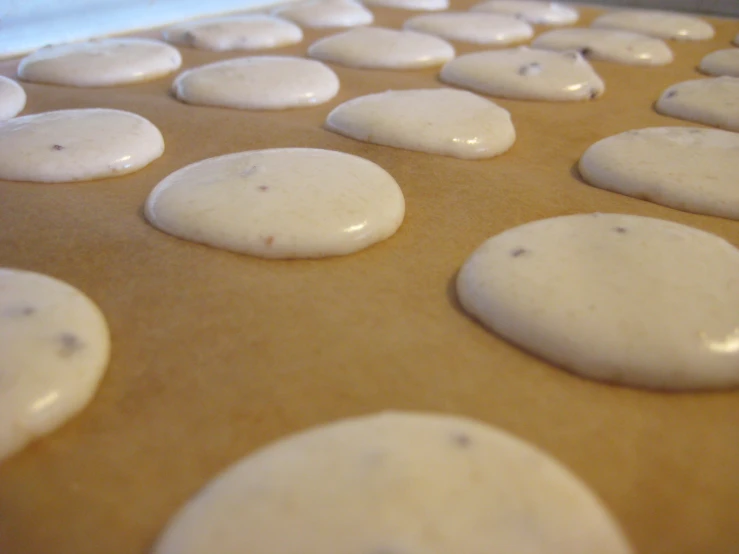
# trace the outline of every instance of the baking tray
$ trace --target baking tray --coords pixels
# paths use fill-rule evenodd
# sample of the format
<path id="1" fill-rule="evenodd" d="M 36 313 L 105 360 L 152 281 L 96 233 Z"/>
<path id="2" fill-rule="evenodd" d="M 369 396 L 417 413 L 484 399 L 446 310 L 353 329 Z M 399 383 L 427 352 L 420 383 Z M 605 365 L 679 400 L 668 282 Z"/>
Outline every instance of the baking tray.
<path id="1" fill-rule="evenodd" d="M 725 554 L 739 551 L 739 392 L 660 393 L 606 385 L 582 379 L 536 358 L 492 335 L 463 314 L 454 295 L 454 275 L 467 256 L 488 237 L 539 218 L 598 211 L 644 215 L 675 221 L 712 232 L 739 246 L 739 222 L 682 212 L 590 187 L 573 170 L 581 153 L 594 141 L 632 128 L 684 123 L 655 113 L 652 104 L 669 84 L 700 77 L 694 68 L 705 53 L 728 46 L 739 27 L 736 20 L 710 19 L 718 31 L 713 41 L 671 44 L 677 59 L 672 65 L 650 68 L 592 62 L 608 86 L 604 98 L 579 104 L 498 100 L 512 115 L 519 139 L 508 153 L 487 161 L 466 161 L 361 143 L 321 129 L 330 109 L 351 97 L 384 90 L 438 87 L 437 69 L 393 72 L 335 68 L 343 86 L 335 100 L 317 107 L 279 112 L 253 112 L 182 105 L 167 94 L 172 78 L 110 89 L 83 89 L 27 84 L 27 114 L 62 108 L 103 107 L 126 109 L 147 117 L 162 130 L 167 144 L 164 156 L 136 174 L 77 185 L 0 182 L 0 265 L 42 272 L 67 281 L 92 296 L 108 317 L 113 344 L 111 364 L 94 400 L 77 418 L 0 465 L 0 551 L 4 554 L 145 554 L 171 515 L 218 471 L 269 441 L 334 419 L 388 409 L 425 410 L 465 415 L 501 427 L 547 450 L 588 483 L 611 509 L 640 554 Z M 150 190 L 170 172 L 204 158 L 238 151 L 278 147 L 320 147 L 352 153 L 376 162 L 396 177 L 407 199 L 407 219 L 395 237 L 355 255 L 312 261 L 267 261 L 186 242 L 157 231 L 144 221 L 141 208 Z M 185 67 L 240 56 L 181 49 Z M 375 9 L 377 24 L 398 28 L 410 12 Z M 331 32 L 308 31 L 302 44 L 263 53 L 303 55 L 312 41 Z M 582 8 L 581 26 L 587 26 L 600 9 Z M 17 61 L 1 62 L 0 73 L 13 76 Z M 483 49 L 457 44 L 459 53 Z M 454 8 L 466 9 L 472 2 L 458 1 Z"/>

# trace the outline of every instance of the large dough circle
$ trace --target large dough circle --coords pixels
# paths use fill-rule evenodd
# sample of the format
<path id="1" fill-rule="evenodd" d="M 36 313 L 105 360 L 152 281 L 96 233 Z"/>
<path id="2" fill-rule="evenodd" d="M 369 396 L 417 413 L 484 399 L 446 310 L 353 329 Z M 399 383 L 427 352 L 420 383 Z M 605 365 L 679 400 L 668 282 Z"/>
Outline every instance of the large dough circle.
<path id="1" fill-rule="evenodd" d="M 353 253 L 390 237 L 401 225 L 405 210 L 404 197 L 397 183 L 387 172 L 374 163 L 359 157 L 335 151 L 303 148 L 288 148 L 237 153 L 204 160 L 176 171 L 157 185 L 146 202 L 146 217 L 155 227 L 174 236 L 228 250 L 266 258 L 318 258 Z"/>
<path id="2" fill-rule="evenodd" d="M 110 343 L 108 328 L 104 316 L 93 302 L 76 288 L 46 275 L 13 269 L 0 268 L 0 460 L 13 454 L 36 438 L 57 428 L 84 408 L 94 394 L 103 375 L 109 359 Z"/>
<path id="3" fill-rule="evenodd" d="M 154 548 L 154 554 L 486 554 L 496 553 L 557 554 L 626 554 L 632 551 L 614 521 L 586 485 L 547 454 L 505 432 L 476 421 L 460 417 L 420 413 L 389 412 L 334 422 L 276 442 L 234 464 L 209 484 L 175 516 Z"/>
<path id="4" fill-rule="evenodd" d="M 673 222 L 637 216 L 613 214 L 581 214 L 542 220 L 516 227 L 489 239 L 473 253 L 460 270 L 457 281 L 458 298 L 465 310 L 499 335 L 542 358 L 588 378 L 634 386 L 678 390 L 724 388 L 739 385 L 739 251 L 728 242 L 712 234 Z"/>
<path id="5" fill-rule="evenodd" d="M 148 120 L 134 113 L 114 109 L 91 108 L 86 109 L 62 110 L 24 116 L 0 122 L 0 179 L 37 182 L 68 182 L 88 180 L 122 175 L 139 170 L 161 156 L 164 151 L 164 140 L 158 128 Z"/>

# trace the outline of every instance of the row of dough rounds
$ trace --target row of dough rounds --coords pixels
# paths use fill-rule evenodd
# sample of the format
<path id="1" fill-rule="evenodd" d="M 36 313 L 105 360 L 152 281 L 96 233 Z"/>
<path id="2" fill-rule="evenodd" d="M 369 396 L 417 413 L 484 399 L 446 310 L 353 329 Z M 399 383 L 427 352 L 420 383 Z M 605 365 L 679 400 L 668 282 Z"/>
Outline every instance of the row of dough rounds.
<path id="1" fill-rule="evenodd" d="M 739 385 L 737 319 L 739 311 L 739 252 L 722 238 L 678 224 L 650 218 L 613 214 L 590 214 L 555 218 L 526 224 L 491 238 L 474 253 L 459 272 L 457 288 L 462 307 L 497 334 L 555 364 L 590 378 L 636 386 L 665 389 L 708 389 Z M 152 190 L 144 210 L 150 224 L 177 237 L 219 248 L 268 258 L 325 257 L 352 253 L 392 236 L 402 223 L 405 207 L 401 189 L 389 174 L 372 162 L 341 152 L 298 148 L 237 153 L 197 162 L 168 176 Z M 2 344 L 0 457 L 10 455 L 36 436 L 54 429 L 89 401 L 107 363 L 109 344 L 105 321 L 92 303 L 77 291 L 50 278 L 19 271 L 0 271 L 0 334 Z M 584 176 L 594 185 L 676 206 L 735 216 L 720 199 L 731 188 L 739 136 L 725 131 L 688 128 L 658 128 L 630 132 L 600 141 L 586 152 L 579 165 Z M 103 118 L 141 125 L 140 117 L 113 110 L 91 110 L 96 119 Z M 62 114 L 71 117 L 66 123 L 82 130 L 89 128 L 80 111 Z"/>

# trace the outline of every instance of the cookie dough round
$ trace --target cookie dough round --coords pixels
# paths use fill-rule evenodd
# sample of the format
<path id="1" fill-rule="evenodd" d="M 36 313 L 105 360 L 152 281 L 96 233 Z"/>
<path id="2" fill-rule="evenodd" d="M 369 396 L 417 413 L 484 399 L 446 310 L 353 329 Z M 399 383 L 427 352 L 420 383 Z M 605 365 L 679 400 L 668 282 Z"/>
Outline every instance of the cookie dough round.
<path id="1" fill-rule="evenodd" d="M 521 47 L 513 49 L 484 51 L 461 56 L 447 63 L 442 69 L 440 76 L 441 81 L 477 92 L 494 96 L 526 100 L 561 101 L 578 101 L 599 98 L 605 92 L 605 84 L 586 60 L 577 51 L 558 52 Z"/>
<path id="2" fill-rule="evenodd" d="M 606 138 L 592 145 L 583 155 L 579 163 L 579 171 L 587 182 L 597 187 L 646 200 L 685 211 L 730 218 L 739 220 L 739 189 L 736 182 L 739 169 L 739 134 L 721 130 L 690 127 L 658 127 L 630 131 Z"/>
<path id="3" fill-rule="evenodd" d="M 364 0 L 364 3 L 370 6 L 382 7 L 405 10 L 422 11 L 439 11 L 449 9 L 449 0 Z"/>
<path id="4" fill-rule="evenodd" d="M 23 88 L 15 81 L 0 75 L 0 122 L 14 117 L 24 109 L 27 97 Z"/>
<path id="5" fill-rule="evenodd" d="M 434 553 L 627 554 L 633 552 L 616 523 L 601 502 L 582 481 L 545 452 L 504 431 L 467 418 L 426 413 L 386 412 L 333 422 L 287 437 L 243 458 L 215 478 L 174 516 L 155 546 L 153 554 L 303 554 L 307 552 L 327 554 L 361 553 L 366 554 Z"/>
<path id="6" fill-rule="evenodd" d="M 177 99 L 188 104 L 252 110 L 275 110 L 313 106 L 327 102 L 337 94 L 340 86 L 339 79 L 331 69 L 321 62 L 294 57 L 268 56 L 257 56 L 225 60 L 194 68 L 181 73 L 173 83 L 173 92 Z"/>
<path id="7" fill-rule="evenodd" d="M 139 170 L 161 156 L 164 150 L 164 140 L 159 130 L 148 120 L 136 114 L 118 110 L 94 108 L 88 109 L 62 110 L 24 116 L 0 122 L 0 179 L 8 180 L 57 183 L 90 180 L 127 174 Z"/>
<path id="8" fill-rule="evenodd" d="M 463 308 L 495 333 L 548 361 L 587 378 L 638 387 L 674 390 L 718 389 L 739 385 L 739 250 L 715 235 L 672 222 L 637 216 L 613 214 L 581 214 L 537 221 L 511 229 L 489 239 L 464 263 L 457 280 L 457 292 Z"/>
<path id="9" fill-rule="evenodd" d="M 407 20 L 404 24 L 403 28 L 437 36 L 448 40 L 485 45 L 505 45 L 525 41 L 533 37 L 533 28 L 525 22 L 506 15 L 487 13 L 455 12 L 438 13 L 418 15 Z"/>
<path id="10" fill-rule="evenodd" d="M 724 76 L 723 77 L 709 78 L 681 82 L 668 88 L 661 96 L 655 106 L 657 112 L 680 119 L 696 122 L 732 131 L 739 132 L 739 78 Z"/>
<path id="11" fill-rule="evenodd" d="M 248 14 L 188 21 L 171 27 L 162 32 L 164 39 L 171 43 L 211 51 L 251 50 L 270 49 L 298 43 L 303 39 L 303 33 L 300 27 L 289 21 L 274 16 L 263 14 Z"/>
<path id="12" fill-rule="evenodd" d="M 374 19 L 374 15 L 360 3 L 353 0 L 308 0 L 310 1 L 291 4 L 276 9 L 273 13 L 290 20 L 304 27 L 320 29 L 331 28 L 344 28 L 371 24 Z"/>
<path id="13" fill-rule="evenodd" d="M 673 53 L 666 43 L 660 39 L 633 32 L 608 29 L 571 28 L 553 30 L 539 35 L 531 44 L 535 48 L 559 51 L 578 51 L 587 59 L 606 61 L 632 65 L 660 66 L 668 64 L 673 61 Z"/>
<path id="14" fill-rule="evenodd" d="M 391 237 L 403 222 L 405 206 L 403 194 L 394 179 L 378 165 L 359 157 L 329 150 L 289 148 L 237 153 L 205 160 L 176 171 L 157 185 L 148 198 L 145 209 L 146 218 L 154 226 L 171 235 L 218 248 L 265 258 L 319 258 L 353 253 Z"/>
<path id="15" fill-rule="evenodd" d="M 25 81 L 79 87 L 106 87 L 133 83 L 150 80 L 172 73 L 180 67 L 182 61 L 179 50 L 161 41 L 139 38 L 111 38 L 87 42 L 47 46 L 23 58 L 18 67 L 18 76 Z"/>
<path id="16" fill-rule="evenodd" d="M 705 56 L 701 61 L 699 65 L 699 70 L 705 74 L 717 76 L 726 76 L 739 77 L 739 48 L 730 48 L 712 52 Z"/>
<path id="17" fill-rule="evenodd" d="M 109 333 L 104 316 L 93 302 L 80 291 L 66 283 L 45 275 L 16 269 L 0 268 L 0 461 L 20 450 L 33 440 L 56 429 L 83 409 L 93 396 L 108 364 L 110 347 Z"/>
<path id="18" fill-rule="evenodd" d="M 326 62 L 330 62 L 349 67 L 368 69 L 418 69 L 442 65 L 454 57 L 455 53 L 454 49 L 449 43 L 437 37 L 415 32 L 373 27 L 363 27 L 354 29 L 320 39 L 309 47 L 307 55 Z"/>
<path id="19" fill-rule="evenodd" d="M 468 92 L 450 89 L 422 89 L 389 91 L 355 98 L 336 107 L 327 117 L 326 128 L 339 134 L 358 140 L 398 148 L 467 159 L 491 158 L 508 150 L 515 141 L 515 131 L 508 111 L 488 100 Z"/>
<path id="20" fill-rule="evenodd" d="M 492 12 L 511 15 L 533 24 L 539 24 L 555 26 L 573 24 L 580 18 L 577 10 L 569 6 L 555 2 L 532 0 L 487 0 L 472 7 L 470 11 L 483 12 Z"/>
<path id="21" fill-rule="evenodd" d="M 599 28 L 620 29 L 640 33 L 658 38 L 687 41 L 709 40 L 714 37 L 715 31 L 710 24 L 697 17 L 680 13 L 652 10 L 623 10 L 605 13 L 593 20 L 592 27 Z"/>

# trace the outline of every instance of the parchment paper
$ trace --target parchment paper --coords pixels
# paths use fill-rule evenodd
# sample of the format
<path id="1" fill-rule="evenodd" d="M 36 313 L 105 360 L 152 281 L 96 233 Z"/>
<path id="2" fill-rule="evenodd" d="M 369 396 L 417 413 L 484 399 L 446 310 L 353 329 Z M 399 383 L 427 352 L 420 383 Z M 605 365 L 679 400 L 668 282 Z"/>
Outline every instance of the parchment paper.
<path id="1" fill-rule="evenodd" d="M 388 409 L 430 410 L 470 416 L 506 429 L 550 452 L 588 483 L 610 508 L 639 552 L 646 554 L 726 554 L 739 551 L 739 391 L 671 395 L 589 382 L 539 360 L 487 332 L 460 311 L 452 289 L 456 270 L 485 238 L 535 219 L 584 212 L 620 212 L 668 219 L 713 232 L 739 246 L 739 222 L 689 214 L 590 187 L 572 169 L 581 154 L 593 141 L 633 128 L 684 123 L 653 112 L 652 104 L 667 85 L 700 76 L 694 68 L 705 53 L 728 46 L 739 28 L 736 21 L 711 19 L 717 30 L 715 41 L 672 44 L 677 62 L 653 69 L 594 61 L 608 88 L 603 99 L 576 104 L 499 100 L 512 114 L 519 138 L 510 153 L 488 161 L 465 161 L 361 143 L 324 131 L 321 126 L 330 109 L 351 97 L 391 89 L 438 87 L 435 70 L 392 72 L 335 68 L 343 86 L 338 97 L 323 106 L 279 112 L 254 112 L 187 106 L 167 95 L 173 77 L 111 89 L 83 89 L 27 84 L 29 113 L 62 108 L 113 107 L 137 112 L 153 121 L 165 135 L 167 153 L 148 167 L 130 176 L 88 183 L 48 185 L 0 182 L 0 265 L 38 271 L 65 280 L 89 294 L 105 312 L 112 332 L 113 350 L 110 367 L 94 400 L 79 416 L 0 465 L 0 551 L 4 554 L 144 554 L 175 510 L 220 470 L 273 439 L 334 419 Z M 167 174 L 191 162 L 235 151 L 289 146 L 320 147 L 357 154 L 380 164 L 399 181 L 407 200 L 407 220 L 394 238 L 355 255 L 315 261 L 266 261 L 182 241 L 157 231 L 144 222 L 140 210 L 150 190 Z M 210 53 L 181 48 L 187 67 L 239 55 Z M 376 8 L 377 24 L 398 27 L 411 13 Z M 302 45 L 261 53 L 303 55 L 310 42 L 331 32 L 307 32 Z M 1 63 L 0 72 L 13 76 L 17 60 Z M 599 10 L 583 9 L 580 25 L 587 25 Z M 481 49 L 457 44 L 460 53 Z M 461 0 L 454 7 L 464 9 L 472 2 Z"/>

